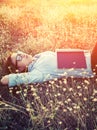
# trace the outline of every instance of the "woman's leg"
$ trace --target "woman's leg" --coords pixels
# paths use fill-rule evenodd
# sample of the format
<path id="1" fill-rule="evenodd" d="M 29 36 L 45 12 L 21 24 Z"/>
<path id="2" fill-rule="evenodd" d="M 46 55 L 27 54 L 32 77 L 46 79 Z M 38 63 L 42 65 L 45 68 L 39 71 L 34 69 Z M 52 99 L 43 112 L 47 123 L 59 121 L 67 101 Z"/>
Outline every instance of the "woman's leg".
<path id="1" fill-rule="evenodd" d="M 91 56 L 91 66 L 93 71 L 97 76 L 97 43 L 96 43 L 92 51 Z"/>

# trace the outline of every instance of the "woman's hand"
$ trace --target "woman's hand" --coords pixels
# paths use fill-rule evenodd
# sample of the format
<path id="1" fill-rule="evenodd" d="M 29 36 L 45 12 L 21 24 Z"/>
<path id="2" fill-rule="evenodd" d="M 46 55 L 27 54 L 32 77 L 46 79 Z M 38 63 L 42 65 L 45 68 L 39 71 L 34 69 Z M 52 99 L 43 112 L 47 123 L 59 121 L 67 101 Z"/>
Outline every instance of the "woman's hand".
<path id="1" fill-rule="evenodd" d="M 9 81 L 8 75 L 6 75 L 2 77 L 1 82 L 3 85 L 8 85 Z"/>

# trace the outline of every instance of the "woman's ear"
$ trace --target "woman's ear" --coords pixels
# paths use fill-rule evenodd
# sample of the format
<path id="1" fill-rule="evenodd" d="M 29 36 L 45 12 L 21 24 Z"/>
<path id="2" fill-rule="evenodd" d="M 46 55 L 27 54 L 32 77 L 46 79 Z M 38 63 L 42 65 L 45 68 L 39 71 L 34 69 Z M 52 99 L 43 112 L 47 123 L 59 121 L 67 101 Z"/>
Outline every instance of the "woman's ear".
<path id="1" fill-rule="evenodd" d="M 19 72 L 27 72 L 28 71 L 28 67 L 27 66 L 25 67 L 19 67 L 18 71 L 19 69 Z"/>
<path id="2" fill-rule="evenodd" d="M 19 67 L 18 70 L 19 68 L 19 72 L 23 72 L 25 69 L 25 67 Z"/>

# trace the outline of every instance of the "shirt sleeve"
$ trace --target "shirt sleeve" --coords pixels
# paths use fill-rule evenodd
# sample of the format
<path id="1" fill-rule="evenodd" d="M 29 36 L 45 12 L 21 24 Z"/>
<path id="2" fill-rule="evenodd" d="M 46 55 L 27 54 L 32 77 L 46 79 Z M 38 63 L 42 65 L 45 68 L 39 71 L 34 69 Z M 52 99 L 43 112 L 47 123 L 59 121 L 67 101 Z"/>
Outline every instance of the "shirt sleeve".
<path id="1" fill-rule="evenodd" d="M 41 72 L 37 70 L 33 70 L 32 72 L 22 73 L 14 74 L 10 74 L 9 77 L 9 82 L 8 86 L 10 87 L 18 85 L 26 84 L 33 83 L 42 82 L 43 80 L 43 76 Z"/>

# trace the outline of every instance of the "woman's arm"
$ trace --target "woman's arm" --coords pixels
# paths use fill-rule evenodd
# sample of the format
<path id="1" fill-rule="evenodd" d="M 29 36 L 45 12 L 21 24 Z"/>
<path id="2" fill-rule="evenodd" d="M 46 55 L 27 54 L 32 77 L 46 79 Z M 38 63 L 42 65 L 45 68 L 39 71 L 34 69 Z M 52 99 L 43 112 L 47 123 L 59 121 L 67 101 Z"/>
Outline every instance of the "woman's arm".
<path id="1" fill-rule="evenodd" d="M 1 83 L 4 85 L 8 85 L 10 87 L 18 85 L 26 84 L 40 82 L 43 80 L 42 77 L 43 79 L 42 74 L 41 72 L 37 70 L 33 70 L 32 72 L 23 73 L 11 74 L 5 76 L 1 79 Z"/>
<path id="2" fill-rule="evenodd" d="M 1 78 L 1 83 L 4 85 L 8 85 L 9 81 L 9 79 L 8 75 L 6 75 Z"/>

